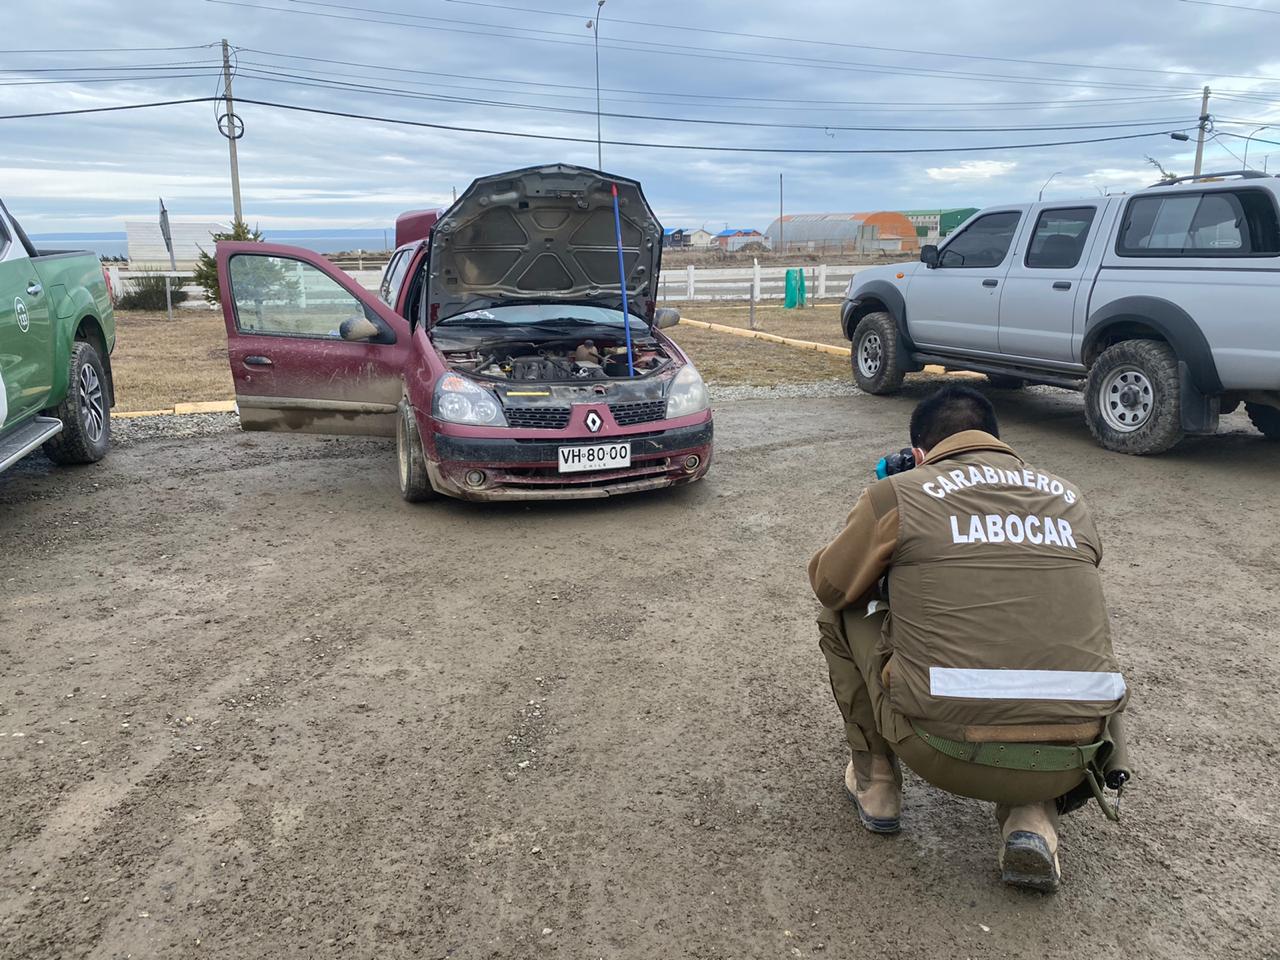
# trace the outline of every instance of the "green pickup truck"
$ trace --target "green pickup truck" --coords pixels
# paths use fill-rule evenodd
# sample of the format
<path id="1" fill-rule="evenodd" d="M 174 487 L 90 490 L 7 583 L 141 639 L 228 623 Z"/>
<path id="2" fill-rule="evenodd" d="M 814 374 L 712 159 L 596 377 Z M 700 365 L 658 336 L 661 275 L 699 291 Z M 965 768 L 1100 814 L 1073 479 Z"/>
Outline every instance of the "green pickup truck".
<path id="1" fill-rule="evenodd" d="M 109 357 L 116 341 L 109 280 L 95 254 L 86 252 L 38 251 L 0 200 L 0 473 L 40 446 L 55 464 L 94 463 L 106 455 L 110 442 L 110 409 L 115 400 Z"/>

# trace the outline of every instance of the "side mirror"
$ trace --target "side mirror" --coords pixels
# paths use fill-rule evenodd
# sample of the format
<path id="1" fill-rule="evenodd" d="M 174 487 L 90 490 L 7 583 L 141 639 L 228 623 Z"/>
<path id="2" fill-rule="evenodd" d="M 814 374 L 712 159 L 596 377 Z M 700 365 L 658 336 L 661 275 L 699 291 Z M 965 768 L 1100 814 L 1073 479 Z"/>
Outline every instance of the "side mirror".
<path id="1" fill-rule="evenodd" d="M 920 261 L 925 264 L 927 268 L 932 269 L 936 268 L 939 264 L 940 259 L 938 247 L 932 244 L 928 244 L 921 247 L 920 254 Z"/>
<path id="2" fill-rule="evenodd" d="M 654 326 L 658 328 L 665 328 L 674 326 L 678 324 L 680 320 L 680 315 L 677 309 L 669 307 L 663 307 L 656 310 L 654 320 Z"/>
<path id="3" fill-rule="evenodd" d="M 346 341 L 369 341 L 377 338 L 382 334 L 380 328 L 365 316 L 361 315 L 343 320 L 339 327 L 339 333 L 341 338 Z"/>

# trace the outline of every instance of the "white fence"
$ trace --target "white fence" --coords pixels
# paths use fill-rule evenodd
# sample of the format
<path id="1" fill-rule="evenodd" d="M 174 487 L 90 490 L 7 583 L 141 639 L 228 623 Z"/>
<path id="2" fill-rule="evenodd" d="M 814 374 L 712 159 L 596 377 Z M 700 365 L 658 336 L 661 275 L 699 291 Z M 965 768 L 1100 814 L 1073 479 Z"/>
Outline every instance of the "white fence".
<path id="1" fill-rule="evenodd" d="M 785 295 L 785 277 L 788 267 L 762 267 L 757 266 L 741 268 L 701 268 L 693 266 L 663 270 L 659 279 L 658 298 L 664 301 L 680 301 L 751 300 L 753 292 L 756 300 L 782 299 Z M 798 268 L 804 270 L 807 298 L 812 299 L 842 298 L 852 276 L 873 265 L 821 265 Z M 131 277 L 141 276 L 141 272 L 125 270 L 116 265 L 108 265 L 115 291 L 120 295 Z M 349 275 L 368 290 L 375 291 L 380 281 L 382 271 L 376 270 L 349 271 Z M 200 287 L 189 284 L 184 288 L 191 297 L 183 306 L 205 306 Z M 161 271 L 172 276 L 183 275 L 165 271 Z"/>
<path id="2" fill-rule="evenodd" d="M 842 298 L 852 276 L 872 265 L 840 266 L 823 264 L 798 268 L 778 267 L 761 267 L 757 265 L 745 268 L 699 268 L 691 265 L 681 269 L 663 270 L 659 279 L 659 299 L 684 301 L 707 300 L 763 300 L 784 298 L 787 269 L 800 269 L 804 270 L 807 299 Z"/>

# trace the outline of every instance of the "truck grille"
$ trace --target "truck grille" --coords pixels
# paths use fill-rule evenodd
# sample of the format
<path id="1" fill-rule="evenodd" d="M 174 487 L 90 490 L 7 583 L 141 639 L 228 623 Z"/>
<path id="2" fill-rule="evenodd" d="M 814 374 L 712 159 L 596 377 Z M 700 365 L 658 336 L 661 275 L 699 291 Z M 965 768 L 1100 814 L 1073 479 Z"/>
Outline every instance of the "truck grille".
<path id="1" fill-rule="evenodd" d="M 509 426 L 520 428 L 561 429 L 567 425 L 570 417 L 570 407 L 533 406 L 531 407 L 509 407 L 504 410 Z"/>
<path id="2" fill-rule="evenodd" d="M 609 404 L 612 415 L 619 426 L 627 426 L 659 420 L 665 418 L 666 406 L 665 400 L 616 403 Z"/>

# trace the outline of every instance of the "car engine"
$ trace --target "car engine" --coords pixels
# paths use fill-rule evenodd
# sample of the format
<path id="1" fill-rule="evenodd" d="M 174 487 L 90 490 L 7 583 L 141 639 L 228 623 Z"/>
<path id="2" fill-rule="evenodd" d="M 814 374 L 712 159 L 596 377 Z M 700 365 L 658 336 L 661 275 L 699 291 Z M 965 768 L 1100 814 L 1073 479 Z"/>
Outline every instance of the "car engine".
<path id="1" fill-rule="evenodd" d="M 510 343 L 485 352 L 451 353 L 446 356 L 453 368 L 471 374 L 512 381 L 547 382 L 620 378 L 629 377 L 626 350 L 624 346 L 605 346 L 602 350 L 593 340 L 586 340 L 571 349 L 540 348 L 531 343 Z M 651 372 L 665 365 L 669 360 L 656 344 L 633 346 L 633 362 L 637 376 Z"/>

